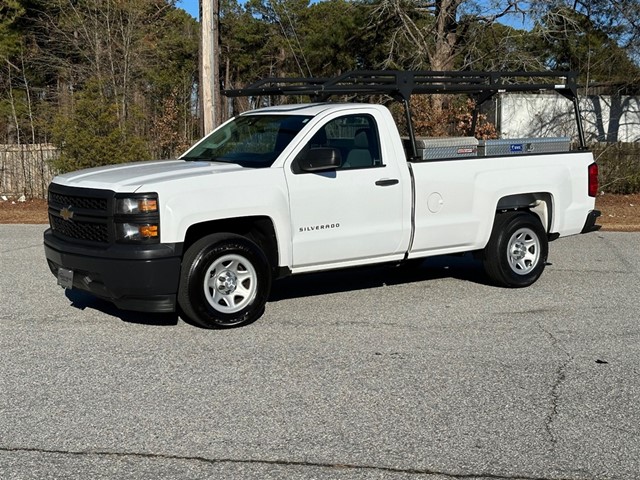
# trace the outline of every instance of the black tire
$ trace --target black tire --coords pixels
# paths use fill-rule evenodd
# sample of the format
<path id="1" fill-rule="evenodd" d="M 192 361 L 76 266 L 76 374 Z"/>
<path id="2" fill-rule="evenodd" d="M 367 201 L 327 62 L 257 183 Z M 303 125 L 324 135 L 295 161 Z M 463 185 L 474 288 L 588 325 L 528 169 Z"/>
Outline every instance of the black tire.
<path id="1" fill-rule="evenodd" d="M 537 281 L 545 267 L 548 255 L 548 239 L 545 231 L 538 217 L 528 212 L 506 212 L 497 214 L 489 241 L 483 252 L 483 262 L 486 273 L 496 285 L 511 288 L 527 287 Z"/>
<path id="2" fill-rule="evenodd" d="M 195 323 L 206 328 L 230 328 L 246 325 L 256 320 L 263 314 L 271 285 L 271 274 L 268 260 L 258 245 L 244 237 L 232 234 L 212 234 L 197 241 L 187 250 L 183 258 L 178 295 L 178 302 L 184 314 Z"/>

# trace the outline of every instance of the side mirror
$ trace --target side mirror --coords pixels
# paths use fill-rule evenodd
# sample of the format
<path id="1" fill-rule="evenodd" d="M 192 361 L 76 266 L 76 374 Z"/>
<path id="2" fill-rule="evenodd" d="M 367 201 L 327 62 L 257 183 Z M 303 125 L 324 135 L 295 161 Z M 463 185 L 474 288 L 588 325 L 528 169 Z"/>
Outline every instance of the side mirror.
<path id="1" fill-rule="evenodd" d="M 305 155 L 298 159 L 298 163 L 301 171 L 310 172 L 319 172 L 323 171 L 334 170 L 341 167 L 342 163 L 341 155 L 339 149 L 324 147 L 312 148 L 307 151 Z"/>

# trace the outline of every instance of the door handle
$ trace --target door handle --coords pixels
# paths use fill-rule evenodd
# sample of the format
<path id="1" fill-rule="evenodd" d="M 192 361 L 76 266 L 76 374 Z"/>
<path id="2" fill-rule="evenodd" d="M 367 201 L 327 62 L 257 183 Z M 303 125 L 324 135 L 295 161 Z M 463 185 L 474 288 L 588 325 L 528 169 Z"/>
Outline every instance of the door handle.
<path id="1" fill-rule="evenodd" d="M 395 185 L 399 183 L 399 180 L 397 179 L 381 179 L 377 181 L 374 183 L 378 186 L 388 186 Z"/>

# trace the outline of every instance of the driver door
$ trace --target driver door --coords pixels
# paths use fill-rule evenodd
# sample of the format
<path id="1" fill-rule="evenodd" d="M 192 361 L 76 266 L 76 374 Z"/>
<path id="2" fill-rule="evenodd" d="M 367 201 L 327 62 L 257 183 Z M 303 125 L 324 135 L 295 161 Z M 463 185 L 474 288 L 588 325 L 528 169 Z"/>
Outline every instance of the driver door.
<path id="1" fill-rule="evenodd" d="M 290 211 L 292 230 L 293 271 L 311 270 L 323 265 L 327 267 L 363 263 L 370 259 L 403 255 L 403 195 L 399 168 L 396 161 L 385 160 L 375 117 L 369 114 L 343 115 L 328 121 L 320 127 L 286 171 L 290 200 Z M 302 170 L 297 162 L 312 149 L 317 147 L 333 149 L 341 158 L 340 167 L 320 172 Z"/>

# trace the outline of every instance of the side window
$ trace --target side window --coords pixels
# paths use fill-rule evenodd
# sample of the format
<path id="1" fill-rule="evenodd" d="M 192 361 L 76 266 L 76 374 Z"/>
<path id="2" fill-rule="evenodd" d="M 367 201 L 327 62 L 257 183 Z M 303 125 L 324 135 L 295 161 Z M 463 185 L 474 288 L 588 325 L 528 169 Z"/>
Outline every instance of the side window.
<path id="1" fill-rule="evenodd" d="M 376 123 L 371 115 L 350 115 L 335 119 L 329 122 L 316 133 L 307 145 L 307 149 L 320 148 L 332 148 L 339 151 L 342 161 L 341 169 L 369 168 L 383 165 L 378 132 Z"/>

